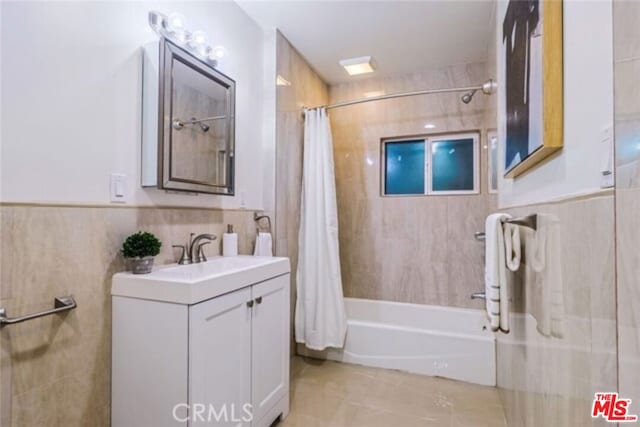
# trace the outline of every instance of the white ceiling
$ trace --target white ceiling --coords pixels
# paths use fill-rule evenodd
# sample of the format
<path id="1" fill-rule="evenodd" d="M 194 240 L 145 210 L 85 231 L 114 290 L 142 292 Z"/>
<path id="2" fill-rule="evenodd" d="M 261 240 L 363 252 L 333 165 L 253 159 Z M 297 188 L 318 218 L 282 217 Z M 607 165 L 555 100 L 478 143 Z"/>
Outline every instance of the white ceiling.
<path id="1" fill-rule="evenodd" d="M 333 84 L 353 80 L 337 62 L 342 59 L 372 55 L 377 65 L 376 75 L 413 72 L 437 67 L 485 60 L 493 22 L 495 0 L 387 1 L 255 1 L 237 0 L 238 4 L 264 29 L 278 28 L 323 78 L 328 83 Z"/>

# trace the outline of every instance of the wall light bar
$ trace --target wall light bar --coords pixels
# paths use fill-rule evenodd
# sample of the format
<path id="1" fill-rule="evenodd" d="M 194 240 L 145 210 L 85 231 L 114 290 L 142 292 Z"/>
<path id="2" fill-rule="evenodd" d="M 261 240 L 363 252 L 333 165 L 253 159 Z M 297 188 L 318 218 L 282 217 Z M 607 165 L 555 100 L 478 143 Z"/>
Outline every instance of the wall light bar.
<path id="1" fill-rule="evenodd" d="M 185 49 L 191 51 L 194 55 L 210 64 L 215 68 L 218 64 L 218 60 L 224 56 L 225 52 L 224 47 L 219 45 L 214 47 L 208 44 L 208 38 L 205 32 L 198 30 L 193 32 L 186 29 L 186 18 L 181 14 L 177 13 L 173 13 L 166 15 L 156 11 L 150 11 L 148 15 L 149 24 L 155 33 L 172 41 L 178 44 Z"/>

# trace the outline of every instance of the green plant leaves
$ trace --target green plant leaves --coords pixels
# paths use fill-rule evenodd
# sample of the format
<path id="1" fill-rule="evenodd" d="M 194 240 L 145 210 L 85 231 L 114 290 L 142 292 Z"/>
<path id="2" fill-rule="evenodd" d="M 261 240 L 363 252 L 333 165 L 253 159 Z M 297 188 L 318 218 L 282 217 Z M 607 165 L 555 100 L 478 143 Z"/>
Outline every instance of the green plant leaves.
<path id="1" fill-rule="evenodd" d="M 156 236 L 148 232 L 140 231 L 127 237 L 123 244 L 121 251 L 124 257 L 130 258 L 151 256 L 155 256 L 159 254 L 162 244 Z"/>

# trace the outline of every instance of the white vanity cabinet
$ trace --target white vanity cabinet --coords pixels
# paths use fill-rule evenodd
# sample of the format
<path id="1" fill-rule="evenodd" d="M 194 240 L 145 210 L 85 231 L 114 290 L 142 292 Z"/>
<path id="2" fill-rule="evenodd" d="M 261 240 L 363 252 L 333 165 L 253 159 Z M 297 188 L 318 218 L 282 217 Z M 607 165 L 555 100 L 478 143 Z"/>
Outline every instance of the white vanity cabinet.
<path id="1" fill-rule="evenodd" d="M 289 409 L 289 295 L 290 279 L 288 258 L 233 257 L 226 259 L 215 259 L 201 265 L 181 266 L 157 270 L 143 277 L 124 273 L 115 274 L 112 291 L 113 301 L 112 425 L 116 427 L 209 426 L 268 427 L 279 417 L 285 418 Z M 184 286 L 173 286 L 166 281 L 170 277 Z M 184 287 L 192 287 L 186 293 Z"/>

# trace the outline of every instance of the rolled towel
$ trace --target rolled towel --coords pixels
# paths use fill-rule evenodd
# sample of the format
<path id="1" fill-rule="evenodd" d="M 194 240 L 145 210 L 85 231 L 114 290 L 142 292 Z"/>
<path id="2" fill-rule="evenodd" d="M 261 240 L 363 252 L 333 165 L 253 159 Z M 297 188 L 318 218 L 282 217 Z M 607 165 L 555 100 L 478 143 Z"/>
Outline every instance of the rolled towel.
<path id="1" fill-rule="evenodd" d="M 509 332 L 509 319 L 508 292 L 506 274 L 505 245 L 505 239 L 503 227 L 503 221 L 510 218 L 510 215 L 503 213 L 497 213 L 488 216 L 485 223 L 485 233 L 486 237 L 485 248 L 485 284 L 486 308 L 492 331 L 501 330 L 505 332 Z"/>
<path id="2" fill-rule="evenodd" d="M 521 249 L 520 226 L 506 223 L 503 225 L 504 229 L 505 253 L 507 266 L 510 270 L 515 272 L 519 269 L 521 260 Z"/>
<path id="3" fill-rule="evenodd" d="M 259 232 L 256 238 L 256 240 L 254 252 L 254 256 L 260 256 L 271 257 L 273 256 L 272 243 L 272 237 L 270 233 L 263 232 Z"/>
<path id="4" fill-rule="evenodd" d="M 562 269 L 561 246 L 558 240 L 559 232 L 559 221 L 555 216 L 538 214 L 538 229 L 536 233 L 531 235 L 525 244 L 527 263 L 531 266 L 529 278 L 533 283 L 531 295 L 533 299 L 531 306 L 531 313 L 537 321 L 537 329 L 542 335 L 560 338 L 564 337 L 564 326 L 565 312 L 563 278 Z"/>

